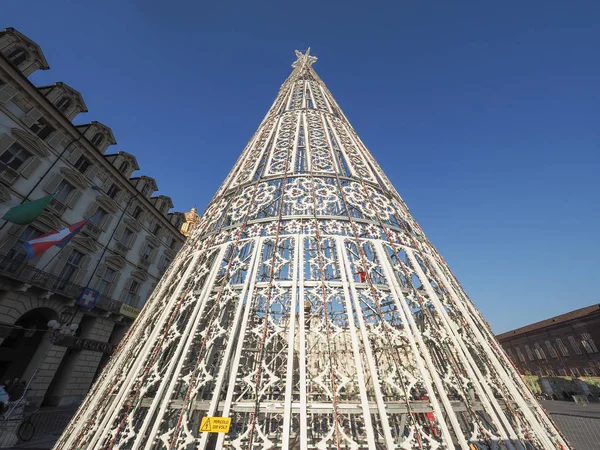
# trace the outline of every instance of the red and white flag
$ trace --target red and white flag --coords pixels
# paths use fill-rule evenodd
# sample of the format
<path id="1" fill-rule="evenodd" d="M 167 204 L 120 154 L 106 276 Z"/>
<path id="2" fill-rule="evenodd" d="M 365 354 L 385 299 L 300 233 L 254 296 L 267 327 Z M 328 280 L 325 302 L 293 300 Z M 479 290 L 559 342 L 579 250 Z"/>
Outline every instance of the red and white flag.
<path id="1" fill-rule="evenodd" d="M 29 241 L 23 243 L 23 245 L 27 251 L 28 259 L 32 259 L 40 255 L 50 248 L 55 245 L 63 247 L 69 243 L 73 236 L 75 236 L 87 222 L 89 219 L 85 219 L 60 230 L 51 232 Z"/>

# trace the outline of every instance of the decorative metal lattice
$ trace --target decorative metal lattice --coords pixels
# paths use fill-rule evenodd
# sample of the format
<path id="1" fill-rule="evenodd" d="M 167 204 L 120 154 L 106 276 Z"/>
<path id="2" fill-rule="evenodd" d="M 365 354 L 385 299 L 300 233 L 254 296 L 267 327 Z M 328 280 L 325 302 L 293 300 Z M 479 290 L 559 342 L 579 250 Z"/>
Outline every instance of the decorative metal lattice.
<path id="1" fill-rule="evenodd" d="M 311 65 L 317 60 L 307 52 L 299 57 L 269 112 L 204 213 L 194 231 L 56 445 L 56 449 L 389 449 L 565 449 L 569 447 L 527 388 L 481 316 L 361 140 Z M 231 417 L 233 423 L 228 434 L 198 432 L 203 416 Z"/>

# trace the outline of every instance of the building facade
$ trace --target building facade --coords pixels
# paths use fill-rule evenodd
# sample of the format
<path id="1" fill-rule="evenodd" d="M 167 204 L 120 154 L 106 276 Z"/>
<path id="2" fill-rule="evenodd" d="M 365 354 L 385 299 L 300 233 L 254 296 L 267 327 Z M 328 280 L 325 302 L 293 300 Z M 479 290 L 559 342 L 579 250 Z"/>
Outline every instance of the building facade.
<path id="1" fill-rule="evenodd" d="M 587 377 L 600 376 L 600 353 L 598 349 L 600 341 L 600 303 L 576 310 L 498 335 L 497 338 L 521 374 L 526 375 L 536 375 L 540 377 L 569 376 L 576 377 Z"/>
<path id="2" fill-rule="evenodd" d="M 185 240 L 179 230 L 184 220 L 184 214 L 168 211 L 174 206 L 168 196 L 155 194 L 158 188 L 154 178 L 131 175 L 139 169 L 135 156 L 123 151 L 112 152 L 108 149 L 117 142 L 110 128 L 97 121 L 75 126 L 72 120 L 88 109 L 81 93 L 63 82 L 36 88 L 27 77 L 36 70 L 47 70 L 49 66 L 39 46 L 18 31 L 10 28 L 0 32 L 0 206 L 20 204 L 54 194 L 53 198 L 39 217 L 29 225 L 17 225 L 0 219 L 0 380 L 33 379 L 28 396 L 33 405 L 77 405 L 87 392 L 95 376 L 108 359 Z M 32 260 L 27 259 L 22 243 L 43 234 L 80 221 L 86 217 L 89 221 L 64 249 L 54 247 Z M 90 311 L 75 304 L 85 287 L 99 293 L 97 305 Z"/>

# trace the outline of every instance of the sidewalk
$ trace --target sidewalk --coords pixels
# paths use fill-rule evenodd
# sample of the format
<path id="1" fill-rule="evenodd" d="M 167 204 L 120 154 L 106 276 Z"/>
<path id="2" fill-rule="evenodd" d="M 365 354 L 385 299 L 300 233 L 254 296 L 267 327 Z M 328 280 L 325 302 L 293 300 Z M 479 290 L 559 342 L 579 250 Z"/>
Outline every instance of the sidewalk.
<path id="1" fill-rule="evenodd" d="M 30 417 L 35 427 L 35 432 L 33 438 L 27 442 L 19 442 L 13 446 L 10 450 L 28 449 L 31 450 L 46 450 L 51 448 L 57 440 L 67 425 L 69 421 L 75 412 L 74 408 L 42 408 Z"/>

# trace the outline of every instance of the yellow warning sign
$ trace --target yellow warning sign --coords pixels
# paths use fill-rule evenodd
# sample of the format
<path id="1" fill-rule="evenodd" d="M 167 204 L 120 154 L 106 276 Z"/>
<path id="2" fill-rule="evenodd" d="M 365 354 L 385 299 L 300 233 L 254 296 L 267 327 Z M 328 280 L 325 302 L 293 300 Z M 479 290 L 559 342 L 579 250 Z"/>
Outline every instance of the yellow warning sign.
<path id="1" fill-rule="evenodd" d="M 225 433 L 229 432 L 231 422 L 231 418 L 225 417 L 203 417 L 201 423 L 199 432 Z"/>

